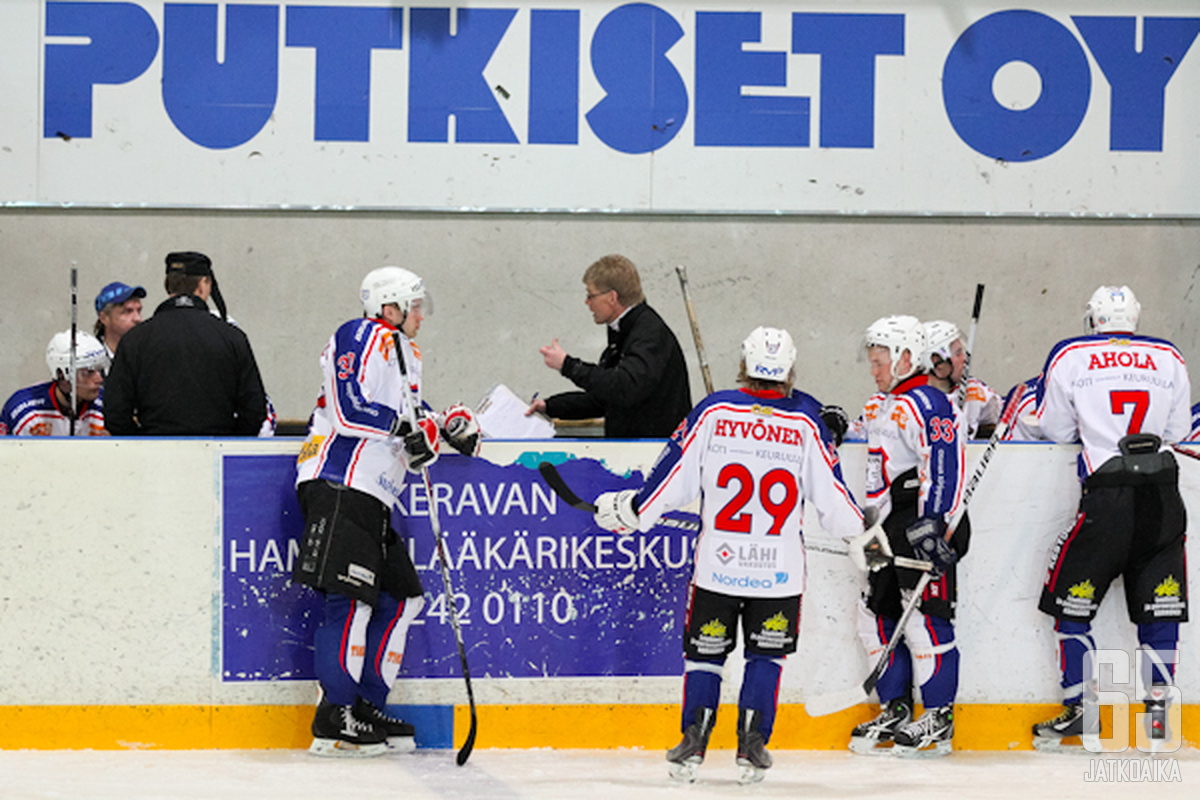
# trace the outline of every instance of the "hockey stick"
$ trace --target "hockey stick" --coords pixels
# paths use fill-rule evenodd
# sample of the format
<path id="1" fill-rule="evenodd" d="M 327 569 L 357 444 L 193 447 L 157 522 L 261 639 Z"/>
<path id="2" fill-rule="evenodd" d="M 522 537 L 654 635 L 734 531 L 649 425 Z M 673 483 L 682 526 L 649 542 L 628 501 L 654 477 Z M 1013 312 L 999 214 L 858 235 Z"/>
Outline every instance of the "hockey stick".
<path id="1" fill-rule="evenodd" d="M 449 560 L 438 516 L 436 499 L 427 467 L 421 466 L 421 472 L 427 496 L 430 521 L 435 540 L 444 590 L 452 628 L 454 633 L 469 702 L 470 726 L 466 740 L 456 755 L 457 766 L 463 766 L 471 755 L 477 734 L 477 713 L 464 642 L 455 601 L 453 587 L 449 571 Z M 417 415 L 415 393 L 410 382 L 399 334 L 394 331 L 392 335 L 398 363 L 407 399 L 407 415 L 413 431 L 419 431 Z"/>
<path id="2" fill-rule="evenodd" d="M 984 284 L 977 284 L 973 308 L 966 346 L 964 365 L 960 383 L 956 393 L 956 404 L 960 410 L 965 408 L 967 397 L 967 386 L 969 381 L 971 361 L 978 322 L 980 316 L 984 289 Z"/>
<path id="3" fill-rule="evenodd" d="M 1200 460 L 1200 454 L 1193 450 L 1188 449 L 1191 443 L 1178 443 L 1170 445 L 1173 451 L 1194 459 Z M 1196 442 L 1195 446 L 1200 446 L 1200 442 Z"/>
<path id="4" fill-rule="evenodd" d="M 861 685 L 840 691 L 815 697 L 805 702 L 806 712 L 813 717 L 826 715 L 867 701 L 871 692 L 886 669 L 892 654 L 904 635 L 905 626 L 920 602 L 923 592 L 933 576 L 931 571 L 926 571 L 921 577 L 904 607 L 891 638 L 877 660 L 871 672 Z M 1015 417 L 1019 406 L 1018 398 L 1014 397 L 1004 411 L 964 490 L 958 507 L 948 524 L 945 538 L 949 540 L 965 516 L 969 503 L 997 448 Z"/>
<path id="5" fill-rule="evenodd" d="M 696 314 L 689 290 L 686 267 L 682 265 L 677 265 L 676 269 L 679 279 L 686 308 L 701 369 L 702 376 L 707 394 L 712 394 L 714 388 L 704 348 Z"/>
<path id="6" fill-rule="evenodd" d="M 77 268 L 73 265 L 70 271 L 70 313 L 71 319 L 69 364 L 71 395 L 68 414 L 69 422 L 69 435 L 73 437 L 76 433 L 77 401 L 77 379 L 76 356 L 77 334 Z"/>
<path id="7" fill-rule="evenodd" d="M 594 514 L 597 508 L 594 504 L 581 499 L 566 483 L 554 464 L 547 462 L 540 462 L 538 469 L 545 483 L 568 505 L 579 510 Z M 655 524 L 686 530 L 695 531 L 701 529 L 701 523 L 695 521 L 666 518 L 662 518 Z M 932 569 L 932 562 L 898 556 L 891 560 L 897 566 L 925 571 Z M 848 556 L 848 550 L 805 542 L 805 550 L 840 556 Z"/>

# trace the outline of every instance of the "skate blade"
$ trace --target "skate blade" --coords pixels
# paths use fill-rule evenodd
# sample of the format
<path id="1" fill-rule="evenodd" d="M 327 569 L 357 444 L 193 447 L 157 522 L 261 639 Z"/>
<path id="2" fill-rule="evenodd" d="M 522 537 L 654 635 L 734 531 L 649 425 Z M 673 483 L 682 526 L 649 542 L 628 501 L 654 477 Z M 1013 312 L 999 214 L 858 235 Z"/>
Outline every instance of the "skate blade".
<path id="1" fill-rule="evenodd" d="M 702 761 L 697 759 L 689 759 L 682 762 L 668 762 L 668 768 L 670 777 L 677 781 L 685 783 L 693 783 L 697 780 L 698 774 L 698 769 Z"/>
<path id="2" fill-rule="evenodd" d="M 393 736 L 388 738 L 386 746 L 388 754 L 408 754 L 416 751 L 415 737 L 411 736 Z"/>
<path id="3" fill-rule="evenodd" d="M 1034 736 L 1032 742 L 1035 751 L 1046 753 L 1062 753 L 1096 755 L 1084 747 L 1080 736 L 1057 737 L 1046 737 Z"/>
<path id="4" fill-rule="evenodd" d="M 320 757 L 343 758 L 367 758 L 381 756 L 388 752 L 388 745 L 383 743 L 363 745 L 357 745 L 340 740 L 315 738 L 309 748 L 309 753 Z"/>
<path id="5" fill-rule="evenodd" d="M 893 748 L 893 744 L 891 740 L 886 741 L 867 737 L 852 737 L 849 744 L 849 749 L 853 752 L 860 755 L 882 756 L 891 755 Z"/>
<path id="6" fill-rule="evenodd" d="M 941 757 L 951 754 L 953 750 L 952 742 L 947 740 L 938 742 L 922 748 L 897 744 L 893 746 L 892 753 L 897 757 L 915 759 Z"/>
<path id="7" fill-rule="evenodd" d="M 738 766 L 739 772 L 737 782 L 742 785 L 757 783 L 762 781 L 767 770 L 750 765 L 748 762 L 744 763 L 739 761 Z"/>

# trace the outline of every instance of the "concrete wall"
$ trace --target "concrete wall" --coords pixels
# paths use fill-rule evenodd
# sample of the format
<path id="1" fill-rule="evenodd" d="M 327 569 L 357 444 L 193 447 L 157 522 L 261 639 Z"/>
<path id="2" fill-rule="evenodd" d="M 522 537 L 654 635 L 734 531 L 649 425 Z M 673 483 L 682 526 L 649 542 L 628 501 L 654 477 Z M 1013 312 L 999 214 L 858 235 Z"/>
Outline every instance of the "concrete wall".
<path id="1" fill-rule="evenodd" d="M 571 384 L 544 368 L 536 349 L 557 336 L 568 352 L 593 360 L 603 348 L 604 334 L 586 312 L 581 276 L 588 263 L 608 252 L 624 252 L 639 265 L 649 300 L 664 315 L 688 353 L 694 395 L 704 390 L 674 266 L 685 264 L 716 386 L 732 385 L 741 339 L 760 323 L 788 327 L 798 344 L 801 386 L 824 400 L 855 408 L 873 389 L 865 364 L 857 362 L 857 347 L 866 326 L 881 315 L 899 312 L 952 320 L 966 328 L 976 283 L 987 285 L 974 362 L 974 372 L 1000 391 L 1038 372 L 1052 343 L 1079 332 L 1083 304 L 1100 283 L 1127 283 L 1143 303 L 1142 331 L 1174 340 L 1188 357 L 1200 350 L 1195 277 L 1200 268 L 1200 220 L 985 218 L 781 217 L 463 213 L 30 209 L 0 208 L 0 323 L 7 333 L 0 359 L 0 396 L 45 378 L 44 346 L 53 333 L 69 326 L 69 269 L 74 261 L 80 270 L 79 322 L 94 323 L 91 301 L 101 286 L 114 279 L 147 286 L 149 311 L 162 298 L 163 255 L 170 250 L 196 249 L 209 253 L 232 315 L 250 336 L 269 392 L 282 418 L 307 418 L 320 382 L 317 356 L 337 324 L 361 313 L 356 294 L 363 274 L 376 266 L 394 262 L 423 274 L 435 298 L 435 311 L 419 337 L 428 363 L 427 394 L 433 404 L 476 403 L 493 383 L 504 382 L 523 395 L 568 390 Z"/>

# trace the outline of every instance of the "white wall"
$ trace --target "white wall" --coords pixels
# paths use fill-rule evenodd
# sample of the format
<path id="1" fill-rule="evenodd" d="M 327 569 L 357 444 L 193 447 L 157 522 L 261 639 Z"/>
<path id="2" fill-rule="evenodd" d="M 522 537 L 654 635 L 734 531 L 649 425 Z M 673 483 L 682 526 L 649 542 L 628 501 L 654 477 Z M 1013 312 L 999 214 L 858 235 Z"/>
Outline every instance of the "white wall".
<path id="1" fill-rule="evenodd" d="M 0 642 L 0 705 L 81 704 L 300 704 L 313 700 L 310 682 L 226 683 L 219 678 L 220 535 L 219 462 L 222 453 L 292 453 L 300 442 L 158 441 L 0 440 L 0 469 L 6 476 L 0 503 Z M 1048 551 L 1056 535 L 1072 518 L 1077 497 L 1072 448 L 1049 445 L 1003 444 L 974 499 L 972 551 L 962 565 L 958 635 L 963 656 L 961 703 L 1055 702 L 1060 697 L 1050 620 L 1035 610 Z M 845 558 L 821 551 L 839 544 L 811 526 L 816 515 L 809 513 L 810 581 L 803 612 L 800 653 L 787 662 L 780 700 L 800 703 L 804 695 L 844 688 L 860 680 L 868 668 L 855 635 L 854 608 L 861 580 Z M 476 679 L 476 693 L 481 703 L 675 703 L 678 697 L 678 678 Z M 1137 641 L 1126 619 L 1119 580 L 1104 605 L 1094 630 L 1100 646 L 1132 648 Z M 650 465 L 658 445 L 597 442 L 577 449 L 578 455 L 602 459 L 617 471 Z M 451 703 L 463 701 L 460 680 L 405 681 L 392 696 L 396 702 Z M 1193 515 L 1200 506 L 1200 463 L 1181 458 L 1182 489 Z M 843 446 L 844 468 L 852 488 L 860 487 L 865 457 L 863 444 Z M 505 464 L 539 444 L 487 443 L 483 455 Z M 1180 660 L 1186 665 L 1200 659 L 1194 626 L 1183 626 Z M 1185 702 L 1200 690 L 1200 675 L 1187 668 L 1179 672 Z M 1198 560 L 1192 552 L 1188 576 L 1195 587 Z M 982 445 L 970 445 L 969 459 L 976 459 Z M 484 675 L 485 665 L 472 665 L 472 672 Z M 736 655 L 727 669 L 740 670 Z"/>
<path id="2" fill-rule="evenodd" d="M 493 383 L 504 382 L 525 396 L 571 389 L 570 383 L 545 368 L 536 349 L 556 336 L 570 353 L 593 361 L 604 347 L 604 334 L 586 311 L 581 276 L 587 265 L 606 252 L 625 252 L 640 266 L 649 302 L 665 316 L 687 353 L 694 398 L 704 390 L 674 266 L 685 264 L 715 384 L 732 386 L 741 339 L 760 323 L 787 327 L 798 343 L 800 387 L 828 402 L 855 408 L 875 389 L 857 351 L 865 327 L 882 315 L 901 312 L 968 323 L 976 282 L 987 284 L 973 365 L 975 373 L 1001 391 L 1037 373 L 1052 344 L 1080 332 L 1083 306 L 1098 284 L 1131 285 L 1143 305 L 1142 331 L 1174 340 L 1187 358 L 1200 355 L 1200 298 L 1193 285 L 1200 266 L 1200 221 L 688 216 L 626 216 L 280 211 L 24 210 L 0 209 L 0 322 L 7 334 L 0 355 L 0 397 L 47 377 L 43 353 L 52 334 L 69 326 L 69 268 L 79 263 L 81 325 L 94 322 L 91 300 L 103 285 L 116 278 L 148 289 L 147 313 L 162 299 L 163 256 L 174 249 L 197 249 L 210 254 L 231 314 L 250 336 L 269 393 L 283 418 L 308 418 L 321 379 L 316 358 L 338 324 L 361 313 L 356 294 L 363 275 L 385 262 L 408 266 L 424 276 L 437 302 L 419 337 L 428 364 L 427 395 L 437 407 L 460 401 L 475 405 Z"/>

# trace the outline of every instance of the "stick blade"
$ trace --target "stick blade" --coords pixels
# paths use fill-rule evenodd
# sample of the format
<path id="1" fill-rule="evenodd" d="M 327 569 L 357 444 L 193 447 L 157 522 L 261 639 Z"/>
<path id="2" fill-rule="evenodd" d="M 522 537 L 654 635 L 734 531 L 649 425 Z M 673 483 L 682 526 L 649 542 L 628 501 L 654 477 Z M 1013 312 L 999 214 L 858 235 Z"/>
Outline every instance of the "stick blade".
<path id="1" fill-rule="evenodd" d="M 549 462 L 540 462 L 538 469 L 545 483 L 567 504 L 579 510 L 595 513 L 596 509 L 595 505 L 579 498 L 567 485 L 553 464 Z"/>
<path id="2" fill-rule="evenodd" d="M 851 688 L 835 692 L 815 696 L 811 698 L 805 698 L 805 712 L 812 717 L 818 717 L 832 714 L 868 701 L 870 696 L 860 685 Z"/>
<path id="3" fill-rule="evenodd" d="M 475 710 L 472 706 L 471 712 L 469 732 L 465 741 L 456 756 L 456 764 L 461 767 L 467 762 L 473 750 L 477 732 L 477 719 Z"/>

